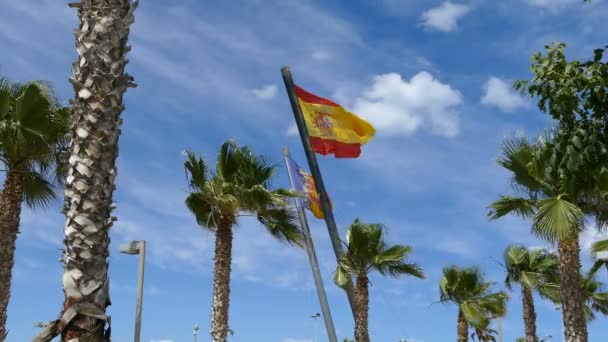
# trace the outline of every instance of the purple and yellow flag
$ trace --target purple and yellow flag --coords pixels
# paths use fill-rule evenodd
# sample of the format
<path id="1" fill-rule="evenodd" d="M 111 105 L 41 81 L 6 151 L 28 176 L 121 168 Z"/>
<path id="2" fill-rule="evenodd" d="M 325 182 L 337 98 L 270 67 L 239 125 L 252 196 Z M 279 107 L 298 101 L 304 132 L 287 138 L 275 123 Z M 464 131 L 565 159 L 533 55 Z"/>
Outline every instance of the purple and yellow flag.
<path id="1" fill-rule="evenodd" d="M 290 176 L 292 180 L 294 189 L 304 195 L 304 206 L 310 210 L 317 219 L 324 219 L 324 214 L 321 206 L 320 199 L 315 186 L 314 180 L 311 174 L 307 172 L 302 168 L 287 154 L 286 158 L 289 168 Z M 298 198 L 298 205 L 301 205 L 301 203 Z"/>

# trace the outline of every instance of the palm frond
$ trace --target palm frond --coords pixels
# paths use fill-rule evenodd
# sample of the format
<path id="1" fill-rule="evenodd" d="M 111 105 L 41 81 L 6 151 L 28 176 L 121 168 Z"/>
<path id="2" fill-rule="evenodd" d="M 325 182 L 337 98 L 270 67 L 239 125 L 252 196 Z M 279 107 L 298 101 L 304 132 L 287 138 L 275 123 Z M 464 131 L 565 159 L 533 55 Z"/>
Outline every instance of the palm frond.
<path id="1" fill-rule="evenodd" d="M 23 196 L 26 203 L 31 209 L 39 209 L 48 207 L 50 204 L 56 197 L 53 185 L 40 174 L 32 171 L 24 174 L 23 185 Z"/>
<path id="2" fill-rule="evenodd" d="M 425 279 L 425 276 L 421 266 L 417 264 L 413 263 L 408 263 L 397 262 L 388 265 L 382 268 L 378 268 L 379 272 L 384 275 L 388 275 L 392 277 L 400 277 L 404 275 L 409 275 L 421 279 Z"/>
<path id="3" fill-rule="evenodd" d="M 555 242 L 575 236 L 583 229 L 584 223 L 584 214 L 578 206 L 558 196 L 559 197 L 546 198 L 539 201 L 539 206 L 533 220 L 533 232 L 538 236 L 549 241 Z"/>
<path id="4" fill-rule="evenodd" d="M 529 143 L 526 138 L 522 137 L 520 138 L 512 138 L 504 140 L 502 146 L 502 157 L 498 160 L 498 164 L 504 168 L 512 172 L 515 183 L 533 191 L 537 191 L 541 189 L 542 185 L 539 181 L 536 175 L 531 172 L 531 164 L 534 160 L 534 157 L 536 146 Z"/>
<path id="5" fill-rule="evenodd" d="M 594 242 L 592 245 L 591 249 L 594 256 L 599 252 L 604 252 L 608 251 L 608 239 L 604 240 L 602 240 Z"/>
<path id="6" fill-rule="evenodd" d="M 492 220 L 496 220 L 505 216 L 509 214 L 515 214 L 523 218 L 528 218 L 533 216 L 535 212 L 535 206 L 536 204 L 533 200 L 524 198 L 507 196 L 501 195 L 500 198 L 489 206 L 488 217 Z"/>
<path id="7" fill-rule="evenodd" d="M 202 158 L 197 158 L 192 151 L 187 150 L 185 152 L 187 159 L 184 163 L 184 167 L 186 171 L 186 176 L 189 177 L 189 185 L 190 189 L 199 191 L 203 190 L 208 178 L 208 170 L 207 166 L 205 162 Z"/>
<path id="8" fill-rule="evenodd" d="M 258 210 L 257 218 L 262 225 L 267 228 L 270 234 L 279 240 L 298 245 L 299 246 L 303 246 L 304 236 L 302 231 L 297 222 L 295 214 L 293 210 L 287 207 L 276 207 L 274 208 L 270 208 Z"/>
<path id="9" fill-rule="evenodd" d="M 345 265 L 345 262 L 339 262 L 335 272 L 334 273 L 334 281 L 339 287 L 343 287 L 347 284 L 352 280 L 350 274 L 351 274 L 348 269 Z"/>
<path id="10" fill-rule="evenodd" d="M 228 140 L 222 144 L 220 151 L 218 155 L 216 166 L 216 171 L 217 175 L 223 179 L 228 182 L 236 182 L 236 178 L 242 165 L 243 161 L 242 151 L 234 140 Z"/>
<path id="11" fill-rule="evenodd" d="M 206 195 L 205 193 L 195 192 L 188 195 L 185 201 L 186 206 L 195 217 L 197 223 L 202 227 L 213 230 L 216 229 L 219 218 L 218 208 L 211 197 Z"/>

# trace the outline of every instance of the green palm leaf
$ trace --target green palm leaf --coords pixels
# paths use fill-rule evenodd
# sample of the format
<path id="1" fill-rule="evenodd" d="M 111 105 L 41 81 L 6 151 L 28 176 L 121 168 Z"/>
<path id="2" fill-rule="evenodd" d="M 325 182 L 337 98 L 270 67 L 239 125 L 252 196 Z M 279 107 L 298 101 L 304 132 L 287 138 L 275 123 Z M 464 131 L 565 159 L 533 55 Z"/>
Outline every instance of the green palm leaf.
<path id="1" fill-rule="evenodd" d="M 535 202 L 529 199 L 517 197 L 504 196 L 500 196 L 499 200 L 496 201 L 489 206 L 489 210 L 488 215 L 490 219 L 495 220 L 500 218 L 509 214 L 515 214 L 521 217 L 525 218 L 532 217 L 535 212 Z"/>
<path id="2" fill-rule="evenodd" d="M 558 241 L 570 238 L 577 235 L 583 229 L 584 223 L 584 215 L 580 208 L 574 204 L 560 197 L 548 198 L 539 201 L 539 207 L 534 217 L 533 228 L 533 232 L 540 237 L 550 241 Z"/>

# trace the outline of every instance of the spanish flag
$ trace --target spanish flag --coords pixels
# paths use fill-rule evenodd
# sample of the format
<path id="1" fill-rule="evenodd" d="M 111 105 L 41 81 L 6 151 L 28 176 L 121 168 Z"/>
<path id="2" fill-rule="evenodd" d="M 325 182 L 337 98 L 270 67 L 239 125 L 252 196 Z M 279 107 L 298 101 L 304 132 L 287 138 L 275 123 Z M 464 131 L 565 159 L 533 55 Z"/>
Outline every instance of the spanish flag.
<path id="1" fill-rule="evenodd" d="M 288 169 L 290 174 L 290 179 L 292 180 L 294 189 L 303 195 L 304 199 L 304 206 L 310 210 L 316 218 L 323 219 L 324 215 L 314 181 L 312 175 L 299 166 L 289 155 L 286 155 L 286 160 L 289 165 Z M 299 200 L 297 205 L 301 205 Z"/>
<path id="2" fill-rule="evenodd" d="M 371 140 L 375 134 L 375 129 L 371 124 L 352 113 L 330 100 L 320 97 L 309 92 L 296 85 L 295 89 L 306 124 L 313 151 L 322 155 L 334 154 L 335 158 L 357 158 L 361 152 L 361 146 Z"/>

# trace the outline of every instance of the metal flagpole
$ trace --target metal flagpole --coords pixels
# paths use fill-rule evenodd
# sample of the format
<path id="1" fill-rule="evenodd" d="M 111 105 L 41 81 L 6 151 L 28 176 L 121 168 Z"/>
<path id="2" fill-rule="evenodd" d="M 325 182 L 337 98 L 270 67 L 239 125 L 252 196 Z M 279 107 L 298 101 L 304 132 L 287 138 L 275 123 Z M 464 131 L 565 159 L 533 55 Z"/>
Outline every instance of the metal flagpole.
<path id="1" fill-rule="evenodd" d="M 296 207 L 301 226 L 304 234 L 304 238 L 305 246 L 313 275 L 324 321 L 329 339 L 330 342 L 337 342 L 337 338 L 330 310 L 328 303 L 318 262 L 311 234 L 304 209 L 300 203 L 297 203 Z M 284 147 L 283 152 L 285 162 L 288 172 L 289 179 L 292 189 L 295 189 L 294 181 L 292 178 L 292 171 L 288 161 L 289 153 L 287 147 Z"/>
<path id="2" fill-rule="evenodd" d="M 295 90 L 294 83 L 288 66 L 284 66 L 281 70 L 282 75 L 298 129 L 306 156 L 315 185 L 320 198 L 320 202 L 328 230 L 330 238 L 336 257 L 337 263 L 344 252 L 341 243 L 338 231 L 329 200 L 317 161 L 316 157 L 312 149 L 303 115 L 298 100 Z M 353 316 L 355 316 L 355 303 L 354 288 L 351 280 L 344 287 L 346 292 Z"/>

